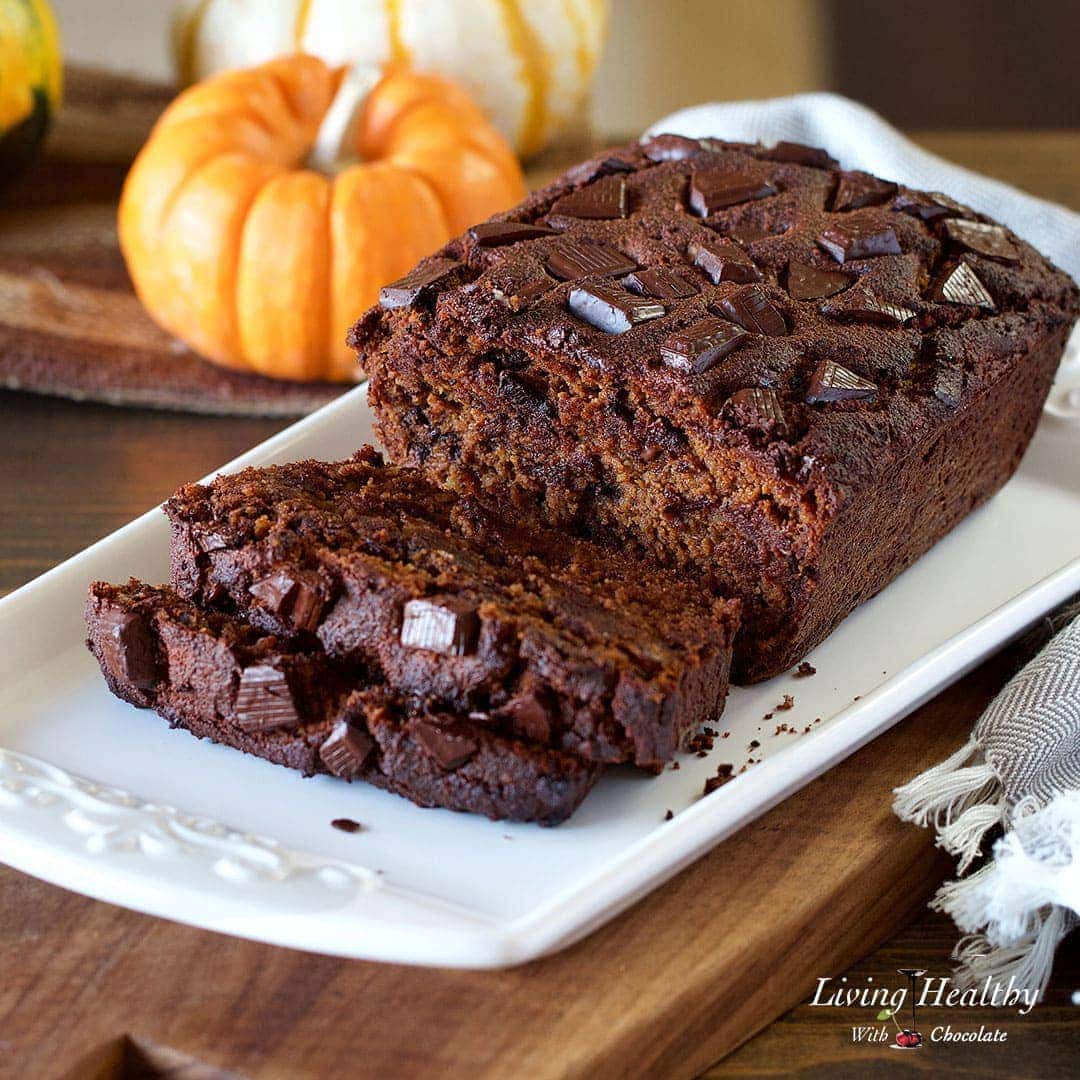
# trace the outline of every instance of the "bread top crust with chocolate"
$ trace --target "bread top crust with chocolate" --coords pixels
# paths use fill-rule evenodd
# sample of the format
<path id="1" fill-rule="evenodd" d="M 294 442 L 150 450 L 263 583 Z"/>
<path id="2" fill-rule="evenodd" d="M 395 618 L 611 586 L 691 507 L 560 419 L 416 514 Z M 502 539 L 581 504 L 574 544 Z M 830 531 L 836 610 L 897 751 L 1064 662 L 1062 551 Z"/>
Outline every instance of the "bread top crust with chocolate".
<path id="1" fill-rule="evenodd" d="M 1022 358 L 1035 342 L 1075 320 L 1080 300 L 1073 281 L 1012 232 L 941 194 L 920 192 L 840 166 L 822 151 L 783 143 L 773 148 L 665 135 L 608 151 L 579 165 L 514 209 L 454 240 L 409 276 L 410 288 L 389 287 L 382 306 L 367 312 L 351 333 L 362 363 L 370 350 L 392 349 L 398 335 L 438 351 L 490 359 L 508 371 L 543 368 L 574 384 L 622 393 L 626 409 L 690 434 L 698 447 L 730 446 L 797 490 L 814 489 L 821 511 L 828 515 Z"/>

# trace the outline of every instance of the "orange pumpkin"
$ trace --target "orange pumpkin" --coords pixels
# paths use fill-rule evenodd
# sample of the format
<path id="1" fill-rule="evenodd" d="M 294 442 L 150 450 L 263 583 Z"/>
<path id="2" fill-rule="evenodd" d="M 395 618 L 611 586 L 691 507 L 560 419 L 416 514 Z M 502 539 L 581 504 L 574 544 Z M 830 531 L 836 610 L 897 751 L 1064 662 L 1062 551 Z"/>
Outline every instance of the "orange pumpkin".
<path id="1" fill-rule="evenodd" d="M 162 115 L 128 176 L 119 207 L 120 244 L 138 295 L 156 322 L 206 357 L 226 366 L 291 380 L 352 379 L 356 360 L 344 343 L 348 326 L 376 299 L 381 285 L 406 273 L 417 261 L 472 224 L 519 201 L 525 191 L 520 168 L 510 148 L 460 88 L 440 78 L 400 69 L 389 70 L 365 97 L 350 129 L 360 161 L 331 176 L 305 166 L 346 74 L 312 57 L 297 55 L 212 78 L 184 92 Z"/>

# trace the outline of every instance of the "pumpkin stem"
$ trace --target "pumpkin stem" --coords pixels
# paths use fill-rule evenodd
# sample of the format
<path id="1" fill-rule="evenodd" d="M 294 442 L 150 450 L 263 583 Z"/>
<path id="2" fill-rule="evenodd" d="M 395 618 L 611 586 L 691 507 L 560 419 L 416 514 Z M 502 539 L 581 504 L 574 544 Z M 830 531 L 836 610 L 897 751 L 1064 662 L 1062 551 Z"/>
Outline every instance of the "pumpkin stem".
<path id="1" fill-rule="evenodd" d="M 360 63 L 349 68 L 343 76 L 339 88 L 322 121 L 306 163 L 311 168 L 328 175 L 333 175 L 360 161 L 356 132 L 359 118 L 369 96 L 383 77 L 382 69 L 367 63 Z"/>

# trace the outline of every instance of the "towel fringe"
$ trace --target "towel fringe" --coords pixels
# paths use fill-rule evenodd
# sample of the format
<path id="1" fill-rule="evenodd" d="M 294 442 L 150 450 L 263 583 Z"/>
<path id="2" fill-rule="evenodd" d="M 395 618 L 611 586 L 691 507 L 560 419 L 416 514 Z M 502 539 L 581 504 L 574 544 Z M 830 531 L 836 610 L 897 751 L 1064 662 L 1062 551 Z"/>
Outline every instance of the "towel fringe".
<path id="1" fill-rule="evenodd" d="M 1063 937 L 1080 923 L 1080 912 L 1075 910 L 1076 884 L 1080 870 L 1080 792 L 1068 791 L 1041 807 L 1033 796 L 1019 802 L 1008 815 L 1008 830 L 994 845 L 994 858 L 968 877 L 943 884 L 930 904 L 933 909 L 947 913 L 967 935 L 958 944 L 953 956 L 961 963 L 953 978 L 958 986 L 968 986 L 989 979 L 1017 984 L 1041 994 L 1051 975 L 1056 947 Z M 954 822 L 952 839 L 959 845 L 977 835 L 995 807 L 973 808 Z"/>
<path id="2" fill-rule="evenodd" d="M 1012 985 L 1035 991 L 1041 1001 L 1052 972 L 1056 948 L 1071 928 L 1071 922 L 1064 908 L 1051 906 L 1036 914 L 1034 930 L 1009 945 L 994 946 L 984 934 L 971 934 L 961 939 L 951 955 L 959 963 L 952 976 L 953 982 L 960 989 L 983 983 L 988 979 L 997 984 L 1008 984 L 1012 979 Z"/>
<path id="3" fill-rule="evenodd" d="M 1002 797 L 1002 786 L 992 767 L 984 762 L 971 765 L 966 764 L 981 753 L 981 747 L 974 735 L 967 743 L 937 765 L 927 770 L 894 791 L 893 811 L 902 819 L 923 827 L 933 826 L 939 831 L 948 827 L 972 807 L 989 802 L 997 806 Z"/>
<path id="4" fill-rule="evenodd" d="M 999 790 L 999 798 L 994 802 L 980 802 L 970 806 L 953 820 L 941 828 L 936 841 L 937 845 L 951 854 L 959 856 L 957 871 L 962 875 L 980 854 L 984 837 L 994 827 L 1003 824 L 1007 808 L 1004 792 Z"/>

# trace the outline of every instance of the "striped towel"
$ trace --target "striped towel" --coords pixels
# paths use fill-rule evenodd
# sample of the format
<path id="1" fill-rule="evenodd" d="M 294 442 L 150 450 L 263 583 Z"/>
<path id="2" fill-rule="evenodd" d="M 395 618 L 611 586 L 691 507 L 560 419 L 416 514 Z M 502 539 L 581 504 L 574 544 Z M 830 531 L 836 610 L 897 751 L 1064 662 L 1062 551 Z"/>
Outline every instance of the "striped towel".
<path id="1" fill-rule="evenodd" d="M 1042 992 L 1050 976 L 1056 945 L 1080 923 L 1080 618 L 1074 618 L 1006 687 L 978 721 L 968 742 L 952 756 L 896 790 L 895 810 L 902 819 L 937 829 L 937 845 L 959 857 L 958 879 L 942 886 L 931 905 L 950 915 L 965 934 L 953 954 L 960 962 L 953 981 L 968 986 L 989 977 Z M 981 854 L 988 832 L 999 827 L 1004 833 L 992 846 L 992 856 L 975 873 L 964 874 Z"/>

